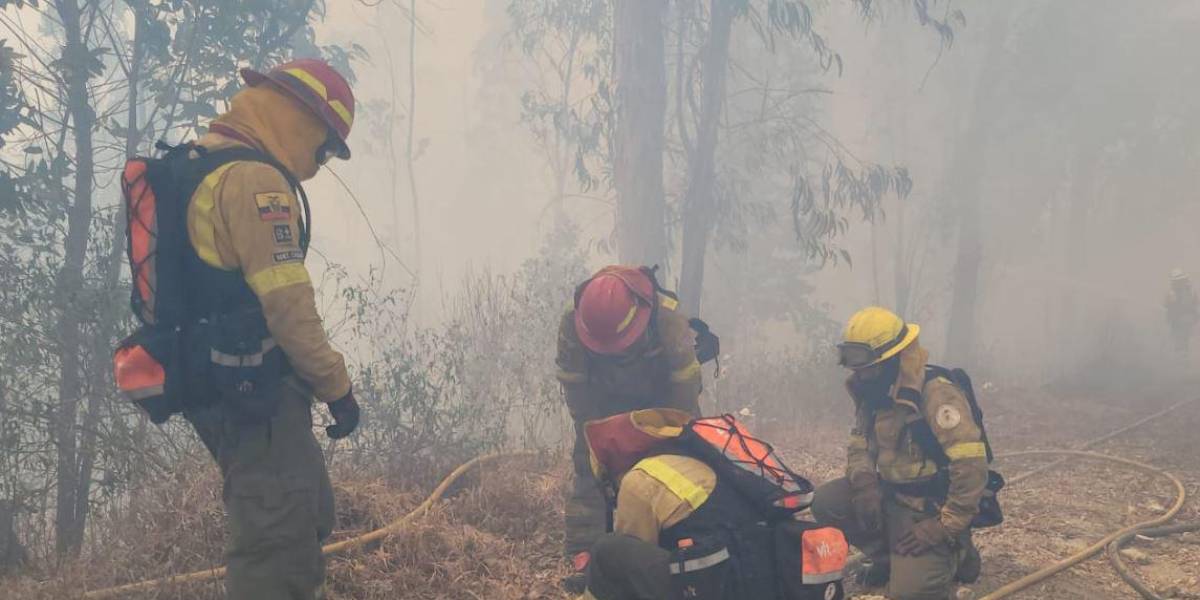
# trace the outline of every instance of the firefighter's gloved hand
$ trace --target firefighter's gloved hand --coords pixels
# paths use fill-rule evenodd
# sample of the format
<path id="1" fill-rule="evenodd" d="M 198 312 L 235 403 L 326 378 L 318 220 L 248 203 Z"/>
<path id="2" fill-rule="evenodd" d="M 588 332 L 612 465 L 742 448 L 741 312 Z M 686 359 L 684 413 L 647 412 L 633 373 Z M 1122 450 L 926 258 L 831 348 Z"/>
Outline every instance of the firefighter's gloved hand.
<path id="1" fill-rule="evenodd" d="M 899 539 L 894 550 L 899 554 L 909 556 L 919 556 L 940 545 L 949 544 L 952 538 L 949 532 L 941 522 L 939 518 L 930 518 L 914 524 L 911 530 Z"/>
<path id="2" fill-rule="evenodd" d="M 339 439 L 349 436 L 357 427 L 360 420 L 360 410 L 352 391 L 341 398 L 329 404 L 328 408 L 336 423 L 326 427 L 327 436 L 332 439 Z"/>
<path id="3" fill-rule="evenodd" d="M 877 482 L 854 489 L 852 493 L 851 502 L 858 525 L 864 534 L 868 534 L 881 531 L 883 522 L 882 491 Z"/>

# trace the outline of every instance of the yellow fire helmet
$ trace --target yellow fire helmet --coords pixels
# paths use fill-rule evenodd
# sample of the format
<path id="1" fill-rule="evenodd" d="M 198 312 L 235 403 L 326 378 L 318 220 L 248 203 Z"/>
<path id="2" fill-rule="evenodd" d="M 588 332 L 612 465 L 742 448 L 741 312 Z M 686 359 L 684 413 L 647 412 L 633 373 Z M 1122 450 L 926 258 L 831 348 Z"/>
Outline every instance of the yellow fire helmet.
<path id="1" fill-rule="evenodd" d="M 871 306 L 863 309 L 854 314 L 849 320 L 844 331 L 843 342 L 838 344 L 839 356 L 839 364 L 850 369 L 860 369 L 879 363 L 896 355 L 918 338 L 920 327 L 913 323 L 908 323 L 890 310 L 881 307 Z"/>

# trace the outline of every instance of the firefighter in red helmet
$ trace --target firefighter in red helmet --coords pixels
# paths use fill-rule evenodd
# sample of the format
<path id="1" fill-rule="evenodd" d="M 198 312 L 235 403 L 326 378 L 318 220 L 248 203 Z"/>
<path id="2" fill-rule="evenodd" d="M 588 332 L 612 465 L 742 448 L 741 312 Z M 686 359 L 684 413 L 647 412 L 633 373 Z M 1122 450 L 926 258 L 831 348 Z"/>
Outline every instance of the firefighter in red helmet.
<path id="1" fill-rule="evenodd" d="M 606 530 L 606 504 L 592 473 L 582 426 L 585 422 L 639 409 L 675 408 L 699 415 L 698 399 L 701 389 L 701 371 L 695 348 L 696 334 L 674 295 L 658 287 L 651 268 L 609 265 L 578 286 L 573 304 L 562 318 L 559 330 L 556 361 L 565 399 L 575 425 L 576 439 L 573 455 L 574 475 L 572 491 L 565 510 L 565 552 L 574 562 L 578 575 L 568 580 L 567 588 L 581 588 L 591 546 Z"/>

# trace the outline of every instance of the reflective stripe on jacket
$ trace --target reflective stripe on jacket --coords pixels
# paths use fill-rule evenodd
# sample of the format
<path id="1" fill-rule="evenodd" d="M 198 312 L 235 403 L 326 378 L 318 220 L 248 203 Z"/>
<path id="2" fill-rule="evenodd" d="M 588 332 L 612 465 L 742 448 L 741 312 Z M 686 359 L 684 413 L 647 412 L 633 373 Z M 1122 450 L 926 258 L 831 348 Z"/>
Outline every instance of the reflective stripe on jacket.
<path id="1" fill-rule="evenodd" d="M 188 210 L 188 229 L 193 247 L 204 264 L 227 271 L 239 271 L 259 300 L 269 332 L 284 352 L 296 375 L 310 386 L 319 400 L 329 402 L 339 399 L 349 392 L 350 382 L 343 357 L 331 347 L 316 308 L 315 295 L 300 246 L 300 207 L 283 175 L 267 164 L 255 162 L 233 162 L 222 166 L 205 178 L 194 194 Z M 239 144 L 211 133 L 200 140 L 199 145 L 214 150 Z"/>

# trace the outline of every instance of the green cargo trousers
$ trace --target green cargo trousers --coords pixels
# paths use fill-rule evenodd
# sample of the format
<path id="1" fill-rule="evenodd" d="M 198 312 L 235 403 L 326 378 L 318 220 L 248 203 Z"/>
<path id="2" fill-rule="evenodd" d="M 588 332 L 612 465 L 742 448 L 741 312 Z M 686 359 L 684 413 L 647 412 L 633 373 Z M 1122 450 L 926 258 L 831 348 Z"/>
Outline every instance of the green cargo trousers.
<path id="1" fill-rule="evenodd" d="M 324 564 L 320 546 L 332 531 L 335 516 L 332 489 L 320 447 L 312 431 L 311 398 L 284 384 L 274 418 L 251 423 L 225 402 L 184 413 L 216 461 L 223 477 L 223 499 L 227 516 L 227 599 L 232 600 L 317 600 L 323 596 Z"/>
<path id="2" fill-rule="evenodd" d="M 571 492 L 565 506 L 565 552 L 568 557 L 590 550 L 595 541 L 606 532 L 607 520 L 607 506 L 603 493 L 592 472 L 589 451 L 583 433 L 582 423 L 576 423 L 576 439 L 572 454 L 573 472 Z"/>
<path id="3" fill-rule="evenodd" d="M 592 549 L 592 558 L 587 572 L 588 588 L 581 600 L 667 600 L 678 595 L 673 592 L 669 572 L 670 552 L 631 536 L 616 534 L 606 534 L 599 537 Z"/>
<path id="4" fill-rule="evenodd" d="M 946 600 L 953 597 L 956 587 L 955 576 L 964 553 L 970 542 L 970 530 L 965 531 L 954 543 L 935 548 L 919 556 L 904 556 L 891 551 L 899 540 L 919 521 L 937 516 L 917 511 L 896 501 L 889 496 L 884 499 L 884 532 L 865 532 L 859 527 L 853 511 L 849 481 L 845 478 L 839 478 L 817 487 L 811 512 L 818 522 L 837 527 L 844 532 L 848 541 L 869 557 L 877 561 L 890 562 L 890 577 L 886 595 L 893 600 Z"/>

